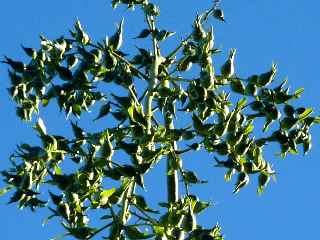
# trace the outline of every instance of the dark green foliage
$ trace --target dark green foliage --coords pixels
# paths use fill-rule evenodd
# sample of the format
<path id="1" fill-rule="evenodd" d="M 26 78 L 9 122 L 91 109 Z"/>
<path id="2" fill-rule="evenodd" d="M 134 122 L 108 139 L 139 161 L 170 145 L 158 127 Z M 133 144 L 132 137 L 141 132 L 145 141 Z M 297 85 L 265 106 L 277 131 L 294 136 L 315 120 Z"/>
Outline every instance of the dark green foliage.
<path id="1" fill-rule="evenodd" d="M 175 33 L 157 28 L 155 24 L 160 12 L 159 7 L 144 0 L 112 0 L 112 7 L 122 4 L 130 8 L 138 7 L 146 15 L 147 27 L 137 34 L 137 39 L 150 38 L 153 44 L 153 49 L 137 48 L 137 54 L 130 58 L 120 49 L 124 42 L 124 19 L 120 22 L 114 34 L 106 40 L 94 43 L 78 20 L 70 32 L 70 38 L 61 37 L 52 41 L 41 35 L 39 49 L 22 47 L 30 61 L 25 63 L 6 57 L 2 62 L 8 65 L 11 85 L 8 91 L 17 106 L 17 116 L 25 121 L 31 121 L 38 112 L 40 107 L 46 107 L 54 98 L 60 110 L 68 117 L 80 117 L 96 103 L 100 103 L 100 108 L 94 120 L 107 121 L 110 126 L 97 132 L 86 131 L 76 122 L 70 120 L 73 137 L 68 138 L 51 134 L 46 128 L 44 121 L 40 117 L 34 127 L 41 140 L 41 146 L 32 146 L 26 143 L 19 145 L 11 158 L 12 167 L 2 173 L 7 186 L 0 194 L 14 190 L 9 203 L 17 203 L 20 208 L 29 207 L 34 210 L 40 207 L 48 207 L 53 214 L 48 218 L 59 217 L 67 234 L 79 239 L 90 239 L 100 233 L 106 239 L 160 239 L 164 240 L 185 239 L 194 240 L 203 239 L 224 240 L 219 225 L 206 230 L 197 223 L 196 216 L 211 205 L 190 193 L 190 187 L 194 184 L 208 183 L 200 178 L 201 174 L 184 168 L 182 153 L 203 150 L 213 154 L 217 167 L 226 168 L 225 180 L 230 181 L 236 175 L 234 193 L 238 193 L 255 176 L 258 180 L 258 193 L 262 193 L 271 178 L 276 175 L 271 162 L 264 158 L 264 146 L 276 142 L 280 146 L 281 156 L 298 153 L 301 149 L 306 154 L 311 148 L 310 126 L 320 123 L 320 117 L 314 116 L 312 108 L 296 107 L 293 101 L 301 96 L 303 88 L 290 92 L 285 80 L 279 86 L 271 87 L 276 78 L 277 67 L 273 63 L 270 70 L 243 78 L 236 75 L 235 63 L 236 49 L 231 49 L 228 57 L 218 73 L 212 59 L 221 51 L 215 48 L 213 28 L 205 26 L 213 17 L 225 22 L 223 11 L 218 6 L 219 1 L 215 1 L 214 7 L 195 17 L 192 31 L 189 36 L 178 44 L 177 48 L 166 56 L 161 56 L 159 42 L 163 42 Z M 168 202 L 158 204 L 163 208 L 158 209 L 147 202 L 145 196 L 136 194 L 136 188 L 145 191 L 144 176 L 167 156 Z M 88 212 L 103 211 L 101 228 L 89 226 Z M 112 83 L 126 91 L 125 95 L 102 91 L 100 86 Z M 191 117 L 191 123 L 183 128 L 175 128 L 174 124 L 182 113 Z M 67 174 L 61 163 L 71 160 L 77 166 L 74 172 Z M 184 78 L 184 73 L 192 69 L 196 64 L 201 71 L 190 80 Z M 48 186 L 50 199 L 42 200 L 41 185 Z M 119 151 L 123 152 L 129 161 L 123 163 L 113 154 Z M 185 196 L 178 192 L 178 176 L 185 186 Z M 144 80 L 148 85 L 146 89 L 135 89 L 135 83 Z M 256 120 L 261 118 L 265 122 L 262 129 L 256 128 Z M 102 183 L 106 180 L 114 180 L 118 183 L 108 187 Z M 262 132 L 259 138 L 254 136 L 254 130 Z M 237 97 L 238 101 L 231 101 L 231 94 Z M 161 115 L 164 119 L 156 119 Z"/>

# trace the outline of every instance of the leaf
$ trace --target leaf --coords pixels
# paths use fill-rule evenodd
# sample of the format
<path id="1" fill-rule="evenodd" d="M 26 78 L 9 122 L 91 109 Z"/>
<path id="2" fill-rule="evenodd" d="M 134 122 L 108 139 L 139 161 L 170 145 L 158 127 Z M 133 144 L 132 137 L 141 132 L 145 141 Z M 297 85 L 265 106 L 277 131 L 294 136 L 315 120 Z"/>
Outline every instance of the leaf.
<path id="1" fill-rule="evenodd" d="M 85 33 L 83 29 L 79 20 L 77 20 L 74 27 L 75 27 L 76 32 L 75 36 L 78 42 L 84 45 L 88 44 L 90 41 L 90 39 L 87 33 Z"/>
<path id="2" fill-rule="evenodd" d="M 199 180 L 195 173 L 191 171 L 185 171 L 183 174 L 184 181 L 187 183 L 196 184 L 200 184 L 207 183 L 207 181 Z"/>
<path id="3" fill-rule="evenodd" d="M 263 132 L 266 132 L 269 128 L 269 127 L 273 122 L 274 121 L 270 118 L 266 118 L 265 123 L 263 127 Z"/>
<path id="4" fill-rule="evenodd" d="M 95 121 L 109 114 L 111 110 L 111 106 L 109 102 L 106 104 L 105 104 L 101 107 L 98 115 L 94 120 Z"/>
<path id="5" fill-rule="evenodd" d="M 142 174 L 137 174 L 133 177 L 135 177 L 135 181 L 139 187 L 140 186 L 143 190 L 145 188 L 144 185 L 144 178 Z"/>
<path id="6" fill-rule="evenodd" d="M 306 109 L 302 112 L 302 113 L 298 115 L 298 118 L 300 121 L 303 120 L 309 116 L 313 111 L 313 109 L 312 108 L 308 108 Z"/>
<path id="7" fill-rule="evenodd" d="M 300 88 L 296 90 L 293 95 L 295 98 L 299 98 L 304 91 L 304 88 Z"/>
<path id="8" fill-rule="evenodd" d="M 257 94 L 258 88 L 255 84 L 251 83 L 247 84 L 247 85 L 245 89 L 245 94 L 251 96 L 256 96 Z"/>
<path id="9" fill-rule="evenodd" d="M 57 73 L 58 71 L 59 76 L 62 80 L 69 81 L 71 81 L 73 78 L 72 72 L 69 69 L 62 66 L 58 66 L 57 69 Z"/>
<path id="10" fill-rule="evenodd" d="M 78 62 L 78 58 L 74 55 L 71 55 L 67 57 L 67 65 L 68 69 L 70 69 L 74 67 Z"/>
<path id="11" fill-rule="evenodd" d="M 109 197 L 113 195 L 116 191 L 116 188 L 110 188 L 112 189 L 105 190 L 100 193 L 100 205 L 104 205 L 107 204 Z"/>
<path id="12" fill-rule="evenodd" d="M 129 239 L 134 239 L 132 240 L 138 239 L 136 240 L 142 239 L 146 239 L 150 238 L 154 236 L 154 234 L 149 234 L 141 232 L 137 227 L 133 226 L 127 226 L 123 227 L 125 228 L 126 235 L 127 235 Z"/>
<path id="13" fill-rule="evenodd" d="M 7 187 L 0 189 L 0 196 L 4 195 L 5 194 L 9 191 L 9 188 Z"/>
<path id="14" fill-rule="evenodd" d="M 115 33 L 110 37 L 109 41 L 109 45 L 113 50 L 117 50 L 122 46 L 123 40 L 123 27 L 124 19 L 122 19 L 118 26 L 118 27 Z"/>
<path id="15" fill-rule="evenodd" d="M 293 118 L 294 116 L 295 110 L 293 106 L 286 104 L 284 107 L 284 111 L 287 116 Z"/>
<path id="16" fill-rule="evenodd" d="M 70 234 L 79 239 L 90 239 L 88 238 L 97 231 L 97 229 L 88 227 L 80 227 L 76 228 L 66 228 L 69 230 Z"/>
<path id="17" fill-rule="evenodd" d="M 16 202 L 22 199 L 25 195 L 22 191 L 19 190 L 15 192 L 10 199 L 8 203 L 9 204 Z"/>
<path id="18" fill-rule="evenodd" d="M 215 9 L 212 14 L 214 17 L 220 21 L 225 22 L 224 14 L 223 10 L 219 9 Z"/>
<path id="19" fill-rule="evenodd" d="M 280 121 L 280 125 L 282 129 L 287 130 L 292 128 L 298 121 L 298 119 L 297 118 L 289 117 L 285 117 Z"/>
<path id="20" fill-rule="evenodd" d="M 245 94 L 245 85 L 241 82 L 243 81 L 237 80 L 232 80 L 230 84 L 231 89 L 235 92 L 237 93 L 244 94 Z"/>
<path id="21" fill-rule="evenodd" d="M 249 182 L 249 177 L 246 173 L 242 172 L 241 171 L 238 175 L 237 184 L 236 182 L 235 188 L 233 192 L 234 194 L 239 192 L 241 188 L 242 188 L 248 184 Z"/>
<path id="22" fill-rule="evenodd" d="M 127 109 L 131 106 L 134 104 L 132 103 L 134 103 L 132 98 L 128 97 L 121 97 L 116 95 L 112 93 L 111 94 L 112 96 L 117 102 L 119 104 L 124 108 Z"/>
<path id="23" fill-rule="evenodd" d="M 318 116 L 319 117 L 315 117 L 313 121 L 313 123 L 318 124 L 320 124 L 320 117 Z"/>
<path id="24" fill-rule="evenodd" d="M 26 67 L 24 63 L 19 61 L 15 61 L 10 58 L 6 56 L 5 57 L 5 61 L 1 61 L 2 63 L 6 63 L 6 64 L 10 65 L 10 66 L 13 70 L 17 72 L 22 73 L 25 71 Z"/>
<path id="25" fill-rule="evenodd" d="M 193 210 L 194 214 L 198 214 L 207 208 L 211 205 L 209 202 L 201 201 L 197 201 L 193 208 Z"/>
<path id="26" fill-rule="evenodd" d="M 149 36 L 150 32 L 151 33 L 149 29 L 143 29 L 137 37 L 135 37 L 135 39 L 142 38 L 147 38 L 145 37 Z"/>
<path id="27" fill-rule="evenodd" d="M 60 167 L 56 165 L 54 167 L 54 173 L 58 175 L 62 175 L 62 171 Z"/>
<path id="28" fill-rule="evenodd" d="M 183 230 L 187 232 L 191 231 L 195 229 L 197 224 L 196 219 L 196 217 L 190 205 L 189 204 L 189 209 L 185 215 L 183 216 L 182 225 Z"/>
<path id="29" fill-rule="evenodd" d="M 264 87 L 270 84 L 274 79 L 277 71 L 277 67 L 276 64 L 272 64 L 271 69 L 271 70 L 267 72 L 260 75 L 259 74 L 258 81 L 258 87 Z"/>
<path id="30" fill-rule="evenodd" d="M 203 123 L 199 117 L 197 115 L 193 114 L 192 117 L 193 125 L 195 130 L 201 135 L 207 135 L 208 133 L 208 129 L 206 129 Z"/>
<path id="31" fill-rule="evenodd" d="M 247 135 L 250 134 L 253 130 L 254 129 L 254 125 L 251 123 L 247 125 L 244 130 L 243 135 Z"/>
<path id="32" fill-rule="evenodd" d="M 233 174 L 234 176 L 235 170 L 234 169 L 230 169 L 225 173 L 224 177 L 226 182 L 227 182 L 231 181 Z"/>
<path id="33" fill-rule="evenodd" d="M 247 102 L 247 98 L 244 98 L 240 99 L 237 103 L 237 104 L 236 108 L 240 110 L 241 109 L 245 106 Z"/>
<path id="34" fill-rule="evenodd" d="M 144 9 L 146 14 L 150 16 L 159 16 L 160 14 L 160 10 L 158 6 L 152 3 L 148 3 L 145 7 Z"/>
<path id="35" fill-rule="evenodd" d="M 164 30 L 159 31 L 161 32 L 157 32 L 157 36 L 156 36 L 158 41 L 163 41 L 169 37 L 174 35 L 175 33 L 176 32 L 171 32 Z"/>
<path id="36" fill-rule="evenodd" d="M 68 233 L 65 233 L 57 235 L 53 238 L 50 238 L 50 240 L 61 240 L 65 239 L 65 237 L 69 235 Z"/>
<path id="37" fill-rule="evenodd" d="M 47 217 L 42 221 L 42 225 L 43 227 L 48 224 L 48 223 L 52 218 L 57 216 L 58 215 L 54 214 L 52 215 L 51 215 Z"/>
<path id="38" fill-rule="evenodd" d="M 37 57 L 37 53 L 35 49 L 31 48 L 24 47 L 22 44 L 21 46 L 27 55 L 33 59 L 35 59 Z"/>
<path id="39" fill-rule="evenodd" d="M 59 205 L 62 201 L 62 198 L 64 197 L 53 194 L 50 190 L 49 192 L 50 196 L 52 200 L 55 205 Z"/>
<path id="40" fill-rule="evenodd" d="M 261 173 L 258 178 L 258 194 L 262 194 L 264 190 L 264 189 L 268 183 L 270 179 L 270 176 L 266 175 L 268 174 Z"/>
<path id="41" fill-rule="evenodd" d="M 188 56 L 183 58 L 178 62 L 177 66 L 177 70 L 181 72 L 191 70 L 189 69 L 193 66 L 192 65 L 191 57 Z"/>
<path id="42" fill-rule="evenodd" d="M 77 126 L 79 125 L 72 123 L 74 122 L 71 122 L 72 128 L 74 134 L 77 139 L 83 139 L 85 135 L 85 132 L 79 127 Z"/>
<path id="43" fill-rule="evenodd" d="M 35 126 L 34 127 L 38 132 L 41 136 L 46 135 L 47 135 L 46 128 L 44 123 L 42 119 L 39 117 L 37 122 Z"/>
<path id="44" fill-rule="evenodd" d="M 147 212 L 158 213 L 160 212 L 149 208 L 143 196 L 139 195 L 135 195 L 134 198 L 135 204 L 141 209 Z"/>

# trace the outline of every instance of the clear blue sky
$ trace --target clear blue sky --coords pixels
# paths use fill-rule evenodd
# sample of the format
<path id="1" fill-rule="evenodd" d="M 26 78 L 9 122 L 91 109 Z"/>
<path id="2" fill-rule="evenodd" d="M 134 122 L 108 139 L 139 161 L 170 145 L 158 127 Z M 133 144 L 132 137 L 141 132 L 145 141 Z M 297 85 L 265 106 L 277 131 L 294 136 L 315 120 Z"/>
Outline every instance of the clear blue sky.
<path id="1" fill-rule="evenodd" d="M 223 179 L 224 170 L 213 168 L 212 156 L 199 152 L 186 160 L 188 167 L 195 167 L 204 173 L 203 178 L 210 181 L 209 185 L 192 189 L 198 191 L 202 199 L 211 200 L 217 205 L 200 217 L 202 223 L 207 225 L 219 222 L 222 226 L 227 240 L 242 239 L 250 240 L 289 239 L 293 240 L 304 239 L 317 239 L 319 235 L 320 193 L 319 182 L 320 154 L 319 127 L 313 130 L 314 149 L 304 158 L 300 155 L 281 160 L 272 153 L 267 154 L 278 172 L 277 183 L 272 182 L 262 196 L 256 195 L 256 185 L 254 181 L 237 195 L 232 195 L 233 184 L 226 184 Z M 279 66 L 279 81 L 288 76 L 291 89 L 305 87 L 303 99 L 298 103 L 314 107 L 319 114 L 320 84 L 318 55 L 320 51 L 319 9 L 320 3 L 316 1 L 286 0 L 281 1 L 271 0 L 252 1 L 247 0 L 237 1 L 223 0 L 222 5 L 226 15 L 227 24 L 221 24 L 213 21 L 215 32 L 216 46 L 223 48 L 223 54 L 215 61 L 220 64 L 226 57 L 228 49 L 237 47 L 236 66 L 238 76 L 247 76 L 254 73 L 260 73 L 268 69 L 273 61 Z M 122 8 L 112 12 L 109 1 L 69 0 L 44 1 L 36 0 L 25 1 L 12 0 L 1 2 L 0 27 L 1 32 L 0 43 L 0 56 L 6 55 L 16 58 L 24 59 L 20 45 L 39 47 L 38 35 L 41 33 L 52 39 L 68 33 L 76 18 L 79 18 L 86 29 L 95 40 L 103 39 L 105 35 L 113 33 L 115 24 L 125 14 L 125 36 L 130 38 L 139 34 L 140 18 Z M 27 239 L 44 240 L 63 232 L 55 220 L 45 227 L 40 226 L 48 211 L 44 209 L 33 215 L 28 209 L 23 211 L 17 210 L 15 205 L 5 205 L 7 198 L 0 198 L 0 212 L 1 240 Z M 1 135 L 0 170 L 5 169 L 9 166 L 8 157 L 18 143 L 25 141 L 38 142 L 29 124 L 24 124 L 15 117 L 15 109 L 6 92 L 9 83 L 6 66 L 0 65 L 0 97 Z M 166 1 L 159 0 L 162 14 L 159 20 L 162 27 L 176 31 L 178 39 L 190 32 L 192 19 L 196 14 L 211 4 L 210 0 Z M 61 134 L 68 130 L 63 115 L 56 114 L 52 109 L 41 114 L 48 124 L 49 131 L 56 133 L 54 128 L 59 127 L 56 131 Z M 152 189 L 150 184 L 149 192 L 151 200 L 164 199 L 164 194 L 158 189 Z M 165 185 L 153 179 L 149 178 L 151 182 L 160 186 Z M 173 48 L 174 41 L 169 41 Z"/>

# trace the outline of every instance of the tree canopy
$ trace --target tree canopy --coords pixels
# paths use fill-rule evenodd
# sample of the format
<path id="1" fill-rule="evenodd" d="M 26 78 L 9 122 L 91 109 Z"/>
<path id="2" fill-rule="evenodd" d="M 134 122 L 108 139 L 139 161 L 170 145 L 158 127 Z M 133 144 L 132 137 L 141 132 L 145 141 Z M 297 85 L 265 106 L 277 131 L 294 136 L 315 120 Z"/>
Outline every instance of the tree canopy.
<path id="1" fill-rule="evenodd" d="M 233 192 L 237 193 L 248 184 L 251 178 L 257 178 L 258 184 L 257 192 L 261 194 L 271 179 L 277 175 L 270 159 L 265 159 L 265 145 L 278 144 L 283 158 L 290 154 L 297 154 L 300 148 L 305 155 L 311 148 L 310 126 L 320 122 L 320 118 L 313 115 L 313 109 L 294 105 L 294 101 L 302 95 L 303 87 L 292 91 L 286 86 L 287 80 L 276 80 L 277 66 L 274 62 L 264 73 L 249 73 L 249 77 L 238 76 L 235 64 L 237 53 L 236 49 L 230 49 L 228 59 L 220 66 L 216 66 L 214 57 L 222 51 L 215 46 L 215 32 L 209 24 L 215 21 L 225 22 L 224 14 L 217 0 L 206 11 L 194 17 L 191 32 L 168 53 L 163 55 L 162 47 L 175 32 L 158 27 L 157 18 L 160 14 L 160 7 L 146 0 L 119 0 L 111 2 L 114 8 L 121 5 L 143 12 L 146 27 L 136 34 L 136 52 L 130 54 L 121 50 L 125 40 L 125 18 L 119 22 L 114 34 L 101 41 L 92 40 L 78 19 L 68 35 L 51 40 L 40 35 L 40 48 L 36 49 L 23 46 L 23 50 L 30 60 L 25 63 L 6 56 L 3 60 L 9 67 L 10 86 L 9 94 L 17 105 L 16 115 L 25 122 L 34 121 L 34 129 L 42 145 L 20 144 L 10 158 L 13 167 L 1 172 L 7 185 L 1 192 L 12 191 L 10 203 L 17 203 L 20 208 L 28 207 L 33 211 L 41 207 L 47 207 L 51 214 L 47 219 L 58 218 L 67 234 L 79 239 L 91 239 L 99 235 L 109 239 L 224 239 L 220 226 L 213 223 L 211 228 L 203 228 L 196 220 L 197 215 L 212 205 L 209 201 L 201 200 L 190 186 L 197 184 L 207 184 L 199 172 L 184 168 L 184 156 L 193 151 L 206 151 L 217 167 L 225 169 L 225 180 L 230 181 L 235 174 L 235 184 Z M 164 174 L 167 179 L 167 201 L 149 204 L 146 199 L 144 178 L 151 171 L 155 171 L 159 161 L 167 161 L 167 170 Z M 42 108 L 46 108 L 50 104 L 57 104 L 59 111 L 64 112 L 73 132 L 73 137 L 57 135 L 45 127 L 45 116 L 39 117 Z M 105 121 L 105 127 L 97 132 L 88 132 L 76 120 L 86 114 L 97 103 L 101 108 L 92 121 Z M 99 212 L 101 222 L 99 226 L 90 225 L 89 218 L 90 212 Z M 176 127 L 181 119 L 189 123 L 182 127 Z M 118 90 L 107 91 L 105 86 L 112 86 Z M 142 41 L 148 42 L 148 47 L 139 46 Z"/>

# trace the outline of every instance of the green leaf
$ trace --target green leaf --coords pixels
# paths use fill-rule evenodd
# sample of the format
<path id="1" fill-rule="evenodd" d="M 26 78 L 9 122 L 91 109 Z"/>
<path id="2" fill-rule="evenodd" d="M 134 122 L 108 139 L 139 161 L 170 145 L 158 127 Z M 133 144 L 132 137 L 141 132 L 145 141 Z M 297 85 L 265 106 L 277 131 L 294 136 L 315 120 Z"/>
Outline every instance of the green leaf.
<path id="1" fill-rule="evenodd" d="M 300 88 L 295 91 L 293 96 L 296 98 L 299 98 L 304 91 L 304 88 Z"/>
<path id="2" fill-rule="evenodd" d="M 145 7 L 145 9 L 144 9 L 146 14 L 150 16 L 159 16 L 160 14 L 160 10 L 158 6 L 152 3 L 148 3 Z"/>
<path id="3" fill-rule="evenodd" d="M 285 130 L 291 129 L 298 121 L 298 119 L 296 118 L 290 117 L 286 117 L 282 119 L 280 123 L 281 128 Z"/>
<path id="4" fill-rule="evenodd" d="M 241 188 L 242 188 L 248 184 L 249 182 L 249 177 L 246 173 L 242 172 L 241 171 L 238 175 L 237 184 L 236 182 L 235 188 L 233 192 L 234 194 L 239 192 Z"/>
<path id="5" fill-rule="evenodd" d="M 158 41 L 163 41 L 169 37 L 174 35 L 175 33 L 176 32 L 171 32 L 164 30 L 162 30 L 156 34 L 158 35 L 156 36 Z"/>
<path id="6" fill-rule="evenodd" d="M 106 104 L 105 104 L 101 107 L 98 115 L 94 120 L 95 121 L 109 114 L 111 110 L 111 106 L 109 102 Z"/>
<path id="7" fill-rule="evenodd" d="M 58 66 L 57 69 L 57 73 L 58 71 L 59 76 L 62 80 L 69 81 L 73 80 L 73 76 L 71 71 L 69 69 L 62 66 Z"/>
<path id="8" fill-rule="evenodd" d="M 32 48 L 28 48 L 21 45 L 21 46 L 27 55 L 33 59 L 36 59 L 37 55 L 37 54 L 36 50 Z"/>
<path id="9" fill-rule="evenodd" d="M 74 67 L 78 62 L 78 58 L 74 55 L 69 55 L 67 58 L 67 65 L 68 69 L 70 69 Z"/>
<path id="10" fill-rule="evenodd" d="M 207 181 L 199 180 L 195 173 L 191 171 L 185 171 L 183 174 L 184 181 L 187 183 L 196 184 L 200 184 L 207 183 Z"/>
<path id="11" fill-rule="evenodd" d="M 313 109 L 312 108 L 308 108 L 306 109 L 300 114 L 299 114 L 298 118 L 300 121 L 306 119 L 313 111 Z"/>
<path id="12" fill-rule="evenodd" d="M 254 125 L 251 123 L 249 124 L 244 128 L 243 135 L 247 135 L 251 133 L 254 129 Z"/>
<path id="13" fill-rule="evenodd" d="M 154 236 L 154 234 L 149 234 L 141 232 L 137 227 L 133 226 L 125 226 L 125 230 L 126 234 L 127 235 L 129 239 L 134 239 L 132 240 L 138 239 L 136 240 L 142 239 L 146 239 L 150 238 Z"/>
<path id="14" fill-rule="evenodd" d="M 46 135 L 47 135 L 46 128 L 44 123 L 42 119 L 39 117 L 37 122 L 35 126 L 34 127 L 38 132 L 41 136 Z"/>
<path id="15" fill-rule="evenodd" d="M 197 201 L 193 208 L 193 210 L 194 214 L 198 214 L 210 206 L 210 203 L 209 202 L 201 201 Z"/>
<path id="16" fill-rule="evenodd" d="M 85 135 L 85 132 L 79 127 L 78 126 L 78 125 L 72 122 L 71 121 L 72 129 L 74 134 L 77 139 L 83 139 Z"/>
<path id="17" fill-rule="evenodd" d="M 163 226 L 157 225 L 153 225 L 152 228 L 153 226 L 153 230 L 156 235 L 157 236 L 161 237 L 163 236 L 165 232 L 165 228 Z"/>
<path id="18" fill-rule="evenodd" d="M 315 117 L 315 120 L 314 118 L 313 123 L 318 124 L 320 124 L 320 117 Z"/>
<path id="19" fill-rule="evenodd" d="M 100 193 L 100 205 L 104 205 L 107 204 L 109 197 L 110 197 L 116 192 L 116 188 L 110 188 L 112 189 L 105 190 Z"/>
<path id="20" fill-rule="evenodd" d="M 2 61 L 0 62 L 5 63 L 9 65 L 13 70 L 17 72 L 22 73 L 25 71 L 26 67 L 24 63 L 19 61 L 15 61 L 10 58 L 6 56 L 5 57 L 5 61 Z"/>
<path id="21" fill-rule="evenodd" d="M 147 212 L 158 213 L 159 213 L 159 211 L 153 210 L 149 208 L 143 196 L 139 195 L 135 195 L 134 197 L 134 201 L 137 206 L 141 209 Z"/>
<path id="22" fill-rule="evenodd" d="M 267 185 L 270 179 L 270 176 L 266 175 L 268 174 L 262 173 L 261 173 L 258 178 L 258 194 L 262 194 L 264 190 L 264 189 Z"/>
<path id="23" fill-rule="evenodd" d="M 230 169 L 225 173 L 224 177 L 226 182 L 227 182 L 231 181 L 232 177 L 235 173 L 235 170 L 232 168 Z"/>
<path id="24" fill-rule="evenodd" d="M 1 196 L 7 193 L 10 189 L 7 187 L 0 189 L 0 196 Z"/>
<path id="25" fill-rule="evenodd" d="M 187 71 L 191 69 L 192 65 L 191 57 L 188 56 L 183 58 L 178 62 L 177 66 L 177 70 L 181 72 Z"/>
<path id="26" fill-rule="evenodd" d="M 260 87 L 264 87 L 270 84 L 274 79 L 277 71 L 277 67 L 276 64 L 272 64 L 271 70 L 267 72 L 260 75 L 259 74 L 258 81 L 258 86 Z"/>
<path id="27" fill-rule="evenodd" d="M 294 117 L 295 110 L 293 106 L 286 104 L 284 107 L 284 111 L 287 116 L 290 117 Z"/>
<path id="28" fill-rule="evenodd" d="M 53 194 L 50 190 L 49 193 L 52 200 L 55 205 L 59 205 L 62 201 L 63 197 L 61 196 L 60 196 Z"/>
<path id="29" fill-rule="evenodd" d="M 225 19 L 223 10 L 219 9 L 216 9 L 214 10 L 212 15 L 217 19 L 220 21 L 225 22 Z"/>
<path id="30" fill-rule="evenodd" d="M 237 80 L 232 80 L 230 84 L 231 89 L 235 92 L 237 93 L 244 94 L 245 94 L 245 87 L 243 83 L 241 82 L 243 81 Z"/>
<path id="31" fill-rule="evenodd" d="M 144 38 L 148 37 L 150 33 L 151 33 L 149 29 L 143 29 L 137 37 L 135 37 L 135 39 L 142 38 Z"/>
<path id="32" fill-rule="evenodd" d="M 183 230 L 187 232 L 191 231 L 195 229 L 197 224 L 196 217 L 190 205 L 189 204 L 189 209 L 185 215 L 183 217 L 182 226 Z"/>
<path id="33" fill-rule="evenodd" d="M 240 110 L 241 109 L 245 106 L 247 102 L 247 98 L 244 98 L 240 99 L 237 103 L 237 104 L 236 108 Z"/>
<path id="34" fill-rule="evenodd" d="M 255 84 L 251 83 L 247 84 L 247 85 L 245 89 L 245 94 L 251 96 L 256 96 L 258 92 L 258 88 Z"/>
<path id="35" fill-rule="evenodd" d="M 115 33 L 110 37 L 109 42 L 109 46 L 110 46 L 112 50 L 117 50 L 122 46 L 123 40 L 123 27 L 124 19 L 122 19 L 118 26 L 118 27 Z"/>
<path id="36" fill-rule="evenodd" d="M 84 45 L 87 45 L 90 41 L 90 39 L 87 33 L 85 33 L 83 29 L 79 20 L 77 20 L 74 27 L 75 27 L 76 32 L 75 36 L 78 42 Z"/>
<path id="37" fill-rule="evenodd" d="M 88 238 L 97 231 L 97 229 L 88 227 L 80 227 L 76 228 L 66 228 L 69 230 L 70 234 L 79 239 L 90 239 Z"/>
<path id="38" fill-rule="evenodd" d="M 54 214 L 52 215 L 51 215 L 47 217 L 42 221 L 42 225 L 43 227 L 48 224 L 49 221 L 53 218 L 57 216 L 58 215 Z"/>

